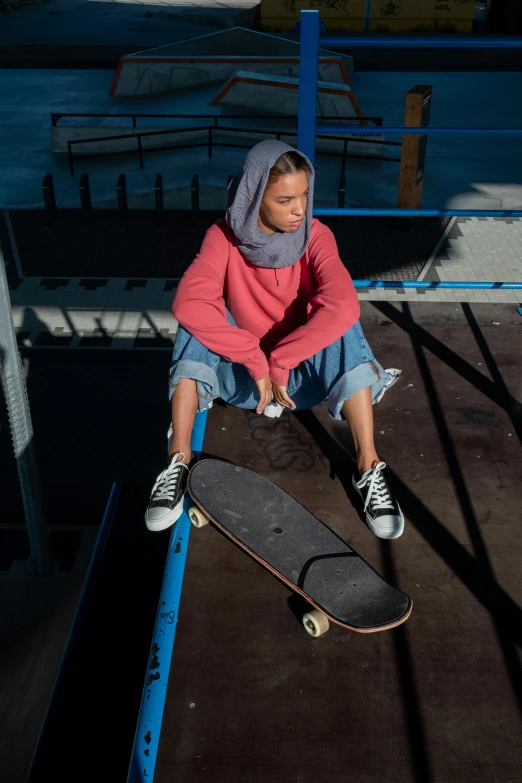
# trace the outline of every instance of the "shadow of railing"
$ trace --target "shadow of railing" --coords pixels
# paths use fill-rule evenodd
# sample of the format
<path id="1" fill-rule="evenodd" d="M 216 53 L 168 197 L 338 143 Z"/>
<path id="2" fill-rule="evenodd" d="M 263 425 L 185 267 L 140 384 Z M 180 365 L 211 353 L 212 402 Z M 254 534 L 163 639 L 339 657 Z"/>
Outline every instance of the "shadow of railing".
<path id="1" fill-rule="evenodd" d="M 517 649 L 522 646 L 522 610 L 497 581 L 485 541 L 473 507 L 473 501 L 462 470 L 455 446 L 424 350 L 428 350 L 508 413 L 520 439 L 520 404 L 510 393 L 469 305 L 463 307 L 470 328 L 481 350 L 493 380 L 488 379 L 415 322 L 407 304 L 403 302 L 403 312 L 388 304 L 382 303 L 375 307 L 409 334 L 435 427 L 444 453 L 462 517 L 465 523 L 472 549 L 473 555 L 401 480 L 389 467 L 388 480 L 393 494 L 400 498 L 401 505 L 410 523 L 490 614 L 498 643 L 520 714 L 522 711 L 522 669 Z M 416 681 L 407 627 L 402 626 L 392 631 L 410 742 L 411 761 L 414 778 L 419 783 L 433 780 Z M 296 414 L 326 455 L 353 504 L 354 493 L 351 483 L 351 469 L 347 462 L 345 450 L 310 411 Z M 397 576 L 390 544 L 383 541 L 380 546 L 384 575 L 387 581 L 396 584 Z"/>
<path id="2" fill-rule="evenodd" d="M 103 324 L 103 317 L 93 317 L 95 328 L 83 329 L 76 327 L 71 316 L 71 310 L 61 306 L 54 307 L 67 327 L 51 327 L 40 318 L 33 307 L 25 305 L 22 322 L 16 331 L 18 344 L 21 351 L 32 348 L 44 348 L 67 349 L 71 348 L 124 349 L 138 349 L 172 351 L 176 333 L 164 328 L 158 328 L 154 323 L 149 312 L 145 310 L 136 310 L 138 323 L 143 325 L 144 321 L 148 326 L 134 326 L 126 331 L 121 328 L 122 320 L 130 311 L 120 310 L 117 324 L 112 329 Z M 86 307 L 82 312 L 89 312 Z"/>

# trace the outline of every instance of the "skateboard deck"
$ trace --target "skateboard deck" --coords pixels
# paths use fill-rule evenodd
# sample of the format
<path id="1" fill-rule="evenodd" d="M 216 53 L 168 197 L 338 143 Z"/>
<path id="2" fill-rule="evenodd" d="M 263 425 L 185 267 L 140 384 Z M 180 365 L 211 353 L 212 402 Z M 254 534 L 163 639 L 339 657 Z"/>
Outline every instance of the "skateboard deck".
<path id="1" fill-rule="evenodd" d="M 188 490 L 199 511 L 193 509 L 188 513 L 197 527 L 209 521 L 294 591 L 304 597 L 320 614 L 336 623 L 354 631 L 367 633 L 389 629 L 403 623 L 411 613 L 412 601 L 408 595 L 386 583 L 372 567 L 339 537 L 301 504 L 272 481 L 254 471 L 215 459 L 206 459 L 196 464 L 191 470 L 188 481 Z M 302 618 L 306 629 L 315 637 L 324 631 L 314 633 Z"/>

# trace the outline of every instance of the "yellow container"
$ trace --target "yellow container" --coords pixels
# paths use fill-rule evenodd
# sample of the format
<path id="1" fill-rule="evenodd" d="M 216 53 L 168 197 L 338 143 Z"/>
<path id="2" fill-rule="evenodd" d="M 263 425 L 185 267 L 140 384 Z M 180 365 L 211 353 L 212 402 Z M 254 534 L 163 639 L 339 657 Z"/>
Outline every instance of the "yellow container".
<path id="1" fill-rule="evenodd" d="M 364 30 L 365 9 L 366 5 L 365 0 L 327 0 L 329 6 L 325 5 L 325 0 L 317 0 L 313 3 L 308 0 L 261 0 L 261 17 L 264 30 L 292 30 L 299 19 L 301 10 L 319 10 L 321 19 L 327 26 L 327 30 L 348 30 L 360 32 Z"/>
<path id="2" fill-rule="evenodd" d="M 398 32 L 413 31 L 426 32 L 435 31 L 446 28 L 452 28 L 457 31 L 471 31 L 475 12 L 476 0 L 373 0 L 372 7 L 371 30 L 375 32 L 381 31 Z"/>
<path id="3" fill-rule="evenodd" d="M 471 31 L 475 12 L 476 0 L 372 0 L 371 32 L 404 32 L 415 31 L 422 32 L 453 31 L 466 32 Z M 366 0 L 285 0 L 261 0 L 261 16 L 263 29 L 268 31 L 291 30 L 299 19 L 301 10 L 313 10 L 318 8 L 321 20 L 327 25 L 327 33 L 334 31 L 344 31 L 363 32 L 365 26 Z"/>

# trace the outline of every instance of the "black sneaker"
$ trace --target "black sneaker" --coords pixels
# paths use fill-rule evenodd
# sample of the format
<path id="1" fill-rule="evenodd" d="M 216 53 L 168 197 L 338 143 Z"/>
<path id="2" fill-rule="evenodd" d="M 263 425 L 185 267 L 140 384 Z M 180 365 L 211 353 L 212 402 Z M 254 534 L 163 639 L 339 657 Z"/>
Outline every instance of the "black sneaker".
<path id="1" fill-rule="evenodd" d="M 179 461 L 185 459 L 185 454 L 178 453 L 173 455 L 170 463 L 167 468 L 160 473 L 154 485 L 146 512 L 145 519 L 147 528 L 152 531 L 162 531 L 173 525 L 181 515 L 185 496 L 189 471 L 189 466 Z"/>
<path id="2" fill-rule="evenodd" d="M 367 523 L 371 531 L 377 536 L 384 539 L 395 539 L 402 535 L 404 528 L 404 516 L 398 503 L 393 499 L 383 474 L 386 464 L 380 461 L 376 467 L 368 470 L 358 477 L 354 475 L 352 481 L 353 485 L 363 500 Z"/>

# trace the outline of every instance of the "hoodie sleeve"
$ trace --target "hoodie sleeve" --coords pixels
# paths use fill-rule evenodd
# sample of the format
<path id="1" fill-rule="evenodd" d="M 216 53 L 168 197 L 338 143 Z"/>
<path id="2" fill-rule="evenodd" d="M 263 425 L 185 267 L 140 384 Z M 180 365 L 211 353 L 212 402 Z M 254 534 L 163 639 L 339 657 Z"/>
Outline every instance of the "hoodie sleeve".
<path id="1" fill-rule="evenodd" d="M 218 224 L 214 224 L 208 231 L 203 241 L 200 251 L 180 281 L 172 307 L 174 317 L 185 329 L 210 350 L 231 362 L 244 364 L 254 381 L 260 380 L 268 375 L 268 365 L 267 360 L 259 345 L 259 339 L 248 332 L 228 323 L 224 298 L 224 288 L 229 250 L 229 242 L 224 229 Z"/>
<path id="2" fill-rule="evenodd" d="M 288 382 L 289 371 L 297 366 L 302 361 L 309 358 L 336 341 L 358 321 L 360 314 L 359 301 L 350 275 L 340 259 L 335 238 L 331 230 L 323 224 L 319 224 L 318 229 L 311 238 L 308 251 L 317 282 L 317 291 L 309 302 L 307 322 L 285 337 L 272 352 L 269 361 L 271 379 L 276 385 L 285 386 Z"/>

